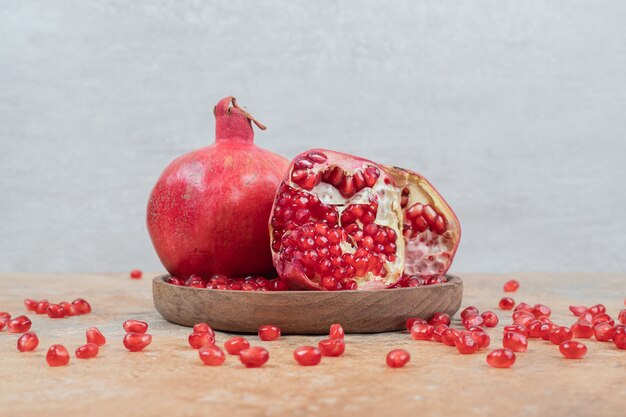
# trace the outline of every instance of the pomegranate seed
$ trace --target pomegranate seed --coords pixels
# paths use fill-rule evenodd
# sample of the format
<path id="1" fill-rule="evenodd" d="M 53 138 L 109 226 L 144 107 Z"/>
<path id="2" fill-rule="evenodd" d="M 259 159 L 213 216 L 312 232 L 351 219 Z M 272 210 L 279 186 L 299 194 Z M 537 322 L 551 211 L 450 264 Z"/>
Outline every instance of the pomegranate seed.
<path id="1" fill-rule="evenodd" d="M 39 343 L 39 340 L 37 336 L 34 332 L 28 332 L 19 337 L 17 341 L 17 349 L 21 352 L 34 351 L 37 347 Z"/>
<path id="2" fill-rule="evenodd" d="M 606 308 L 604 305 L 600 304 L 596 304 L 596 305 L 589 307 L 588 312 L 594 316 L 598 315 L 599 314 L 606 313 Z"/>
<path id="3" fill-rule="evenodd" d="M 626 309 L 624 309 L 620 311 L 618 315 L 618 321 L 622 324 L 626 324 Z"/>
<path id="4" fill-rule="evenodd" d="M 403 349 L 394 349 L 389 352 L 386 357 L 386 362 L 388 367 L 393 368 L 400 368 L 405 366 L 410 360 L 410 353 Z"/>
<path id="5" fill-rule="evenodd" d="M 124 346 L 131 352 L 137 352 L 142 350 L 152 343 L 152 337 L 150 334 L 136 333 L 127 333 L 124 337 L 123 342 Z"/>
<path id="6" fill-rule="evenodd" d="M 515 302 L 511 297 L 505 297 L 500 300 L 499 305 L 500 309 L 505 310 L 510 310 L 514 308 Z"/>
<path id="7" fill-rule="evenodd" d="M 612 340 L 617 349 L 626 349 L 626 327 L 624 326 L 617 326 L 614 331 L 613 335 Z"/>
<path id="8" fill-rule="evenodd" d="M 329 337 L 331 339 L 344 339 L 345 334 L 341 324 L 333 324 L 330 326 Z"/>
<path id="9" fill-rule="evenodd" d="M 593 336 L 593 324 L 587 321 L 578 321 L 571 326 L 571 330 L 574 338 L 589 338 Z"/>
<path id="10" fill-rule="evenodd" d="M 508 332 L 504 334 L 503 341 L 503 347 L 511 350 L 514 352 L 523 352 L 527 351 L 528 346 L 528 342 L 526 337 L 522 334 L 513 332 Z"/>
<path id="11" fill-rule="evenodd" d="M 459 333 L 456 329 L 453 329 L 449 328 L 443 332 L 441 338 L 441 342 L 447 346 L 455 346 L 456 344 L 456 338 L 458 337 Z"/>
<path id="12" fill-rule="evenodd" d="M 8 323 L 8 331 L 11 333 L 24 333 L 31 329 L 32 322 L 26 315 L 22 315 L 17 317 L 10 319 Z"/>
<path id="13" fill-rule="evenodd" d="M 41 300 L 37 305 L 35 310 L 36 314 L 46 314 L 49 303 L 47 300 Z"/>
<path id="14" fill-rule="evenodd" d="M 76 310 L 79 315 L 91 313 L 92 309 L 89 303 L 85 300 L 81 298 L 79 298 L 72 301 L 72 305 L 74 306 Z"/>
<path id="15" fill-rule="evenodd" d="M 508 281 L 504 284 L 503 289 L 506 292 L 513 292 L 517 291 L 519 287 L 519 283 L 518 281 L 513 279 Z"/>
<path id="16" fill-rule="evenodd" d="M 215 340 L 214 336 L 206 332 L 194 332 L 189 335 L 188 340 L 189 345 L 194 349 L 198 349 L 205 345 L 210 344 L 214 344 Z"/>
<path id="17" fill-rule="evenodd" d="M 483 320 L 484 326 L 491 328 L 496 326 L 498 324 L 499 320 L 496 314 L 491 311 L 486 311 L 481 314 L 481 316 Z"/>
<path id="18" fill-rule="evenodd" d="M 505 348 L 503 349 L 498 349 L 494 350 L 488 354 L 486 360 L 488 364 L 492 367 L 497 368 L 508 368 L 512 366 L 515 362 L 516 358 L 514 352 L 510 349 Z"/>
<path id="19" fill-rule="evenodd" d="M 53 367 L 60 366 L 64 366 L 68 364 L 70 359 L 69 353 L 63 345 L 55 344 L 49 347 L 46 357 L 46 360 L 49 366 Z"/>
<path id="20" fill-rule="evenodd" d="M 9 320 L 5 317 L 0 317 L 0 332 L 7 325 Z"/>
<path id="21" fill-rule="evenodd" d="M 207 333 L 213 337 L 215 337 L 215 334 L 212 328 L 206 323 L 196 323 L 193 328 L 193 332 L 200 333 Z"/>
<path id="22" fill-rule="evenodd" d="M 124 330 L 128 333 L 145 333 L 148 329 L 148 325 L 146 322 L 138 320 L 131 319 L 124 322 L 123 325 Z"/>
<path id="23" fill-rule="evenodd" d="M 415 340 L 431 340 L 434 330 L 434 326 L 427 324 L 414 324 L 411 330 L 411 337 Z"/>
<path id="24" fill-rule="evenodd" d="M 65 316 L 65 311 L 62 306 L 58 304 L 50 303 L 47 308 L 47 314 L 49 317 L 54 319 L 59 318 L 64 318 Z"/>
<path id="25" fill-rule="evenodd" d="M 540 328 L 544 323 L 536 319 L 531 322 L 530 323 L 528 327 L 529 333 L 529 338 L 539 338 L 541 337 L 541 333 Z"/>
<path id="26" fill-rule="evenodd" d="M 88 359 L 93 358 L 97 356 L 99 352 L 99 348 L 97 344 L 93 343 L 88 343 L 84 345 L 77 348 L 75 352 L 75 356 L 79 359 Z"/>
<path id="27" fill-rule="evenodd" d="M 3 318 L 7 320 L 8 322 L 11 318 L 11 317 L 10 313 L 6 312 L 0 312 L 0 318 Z"/>
<path id="28" fill-rule="evenodd" d="M 517 333 L 523 335 L 526 339 L 529 335 L 529 330 L 524 326 L 519 324 L 515 324 L 513 325 L 509 325 L 505 326 L 503 330 L 503 331 L 505 335 L 508 331 L 509 332 Z"/>
<path id="29" fill-rule="evenodd" d="M 241 337 L 233 337 L 225 342 L 224 347 L 227 352 L 232 355 L 238 355 L 241 351 L 250 347 L 249 342 L 245 338 Z"/>
<path id="30" fill-rule="evenodd" d="M 265 348 L 256 346 L 241 350 L 239 353 L 239 359 L 246 367 L 251 368 L 261 367 L 263 365 L 268 361 L 269 357 L 269 352 Z"/>
<path id="31" fill-rule="evenodd" d="M 605 322 L 599 322 L 594 327 L 594 335 L 597 341 L 607 342 L 611 341 L 613 337 L 616 330 L 614 326 L 609 323 Z"/>
<path id="32" fill-rule="evenodd" d="M 142 276 L 142 271 L 138 269 L 133 269 L 130 273 L 130 278 L 135 279 L 140 279 Z"/>
<path id="33" fill-rule="evenodd" d="M 604 313 L 599 313 L 593 317 L 592 322 L 593 325 L 603 322 L 607 322 L 608 323 L 612 326 L 616 323 L 615 322 L 608 314 Z"/>
<path id="34" fill-rule="evenodd" d="M 587 347 L 583 344 L 579 342 L 575 341 L 565 341 L 559 345 L 559 350 L 563 356 L 569 359 L 579 359 L 585 356 L 587 352 Z"/>
<path id="35" fill-rule="evenodd" d="M 37 301 L 33 299 L 25 299 L 24 302 L 24 304 L 27 310 L 30 311 L 35 311 L 37 307 L 38 301 Z"/>
<path id="36" fill-rule="evenodd" d="M 320 351 L 323 356 L 334 357 L 341 356 L 345 351 L 345 343 L 343 339 L 325 339 L 318 342 L 318 347 Z"/>
<path id="37" fill-rule="evenodd" d="M 559 345 L 564 342 L 572 339 L 574 333 L 568 327 L 562 326 L 557 326 L 550 331 L 549 338 L 550 342 L 556 345 Z"/>
<path id="38" fill-rule="evenodd" d="M 513 324 L 514 325 L 521 325 L 527 328 L 529 328 L 531 323 L 535 320 L 534 315 L 530 314 L 531 315 L 526 315 L 518 317 L 519 318 L 514 319 Z"/>
<path id="39" fill-rule="evenodd" d="M 588 311 L 587 307 L 583 306 L 569 306 L 569 310 L 576 316 L 579 316 L 587 312 Z"/>
<path id="40" fill-rule="evenodd" d="M 477 315 L 479 314 L 479 310 L 475 307 L 473 306 L 469 306 L 463 310 L 460 314 L 461 319 L 464 320 L 466 316 L 471 315 Z"/>
<path id="41" fill-rule="evenodd" d="M 168 277 L 167 279 L 167 283 L 174 285 L 180 286 L 184 286 L 185 284 L 185 282 L 181 279 L 177 277 Z"/>
<path id="42" fill-rule="evenodd" d="M 456 337 L 455 341 L 455 345 L 460 354 L 472 354 L 478 351 L 480 347 L 479 345 L 472 336 L 471 332 L 463 331 Z"/>
<path id="43" fill-rule="evenodd" d="M 430 319 L 427 323 L 433 326 L 434 326 L 438 324 L 443 324 L 447 326 L 450 324 L 451 320 L 450 315 L 449 315 L 445 313 L 435 313 Z"/>
<path id="44" fill-rule="evenodd" d="M 463 320 L 463 325 L 467 328 L 465 329 L 469 329 L 469 327 L 479 327 L 483 325 L 484 321 L 483 317 L 479 315 L 467 315 Z"/>
<path id="45" fill-rule="evenodd" d="M 94 343 L 99 346 L 106 344 L 106 339 L 104 335 L 100 332 L 98 328 L 94 327 L 92 327 L 86 330 L 86 339 L 88 343 Z"/>
<path id="46" fill-rule="evenodd" d="M 419 318 L 408 318 L 406 322 L 406 329 L 410 331 L 414 324 L 427 324 L 427 321 L 423 319 Z"/>
<path id="47" fill-rule="evenodd" d="M 294 358 L 300 365 L 305 366 L 314 366 L 319 364 L 321 360 L 322 356 L 320 350 L 312 346 L 301 346 L 303 347 L 296 348 L 293 353 Z"/>
<path id="48" fill-rule="evenodd" d="M 485 348 L 489 346 L 490 344 L 490 336 L 480 328 L 475 329 L 477 330 L 469 330 L 471 336 L 477 344 L 478 344 L 479 348 Z"/>
<path id="49" fill-rule="evenodd" d="M 525 311 L 531 313 L 532 313 L 534 307 L 524 302 L 522 302 L 518 304 L 514 309 L 515 312 L 520 311 Z"/>
<path id="50" fill-rule="evenodd" d="M 449 329 L 448 325 L 442 324 L 437 324 L 434 326 L 433 335 L 433 339 L 438 342 L 442 342 L 442 336 L 445 331 Z"/>
<path id="51" fill-rule="evenodd" d="M 541 316 L 549 317 L 551 314 L 551 310 L 548 306 L 541 304 L 536 304 L 533 309 L 533 313 L 537 318 Z"/>
<path id="52" fill-rule="evenodd" d="M 214 366 L 218 366 L 224 363 L 225 359 L 225 355 L 223 351 L 218 347 L 212 344 L 207 344 L 199 348 L 198 353 L 201 360 L 205 365 Z"/>
<path id="53" fill-rule="evenodd" d="M 258 331 L 258 335 L 261 340 L 266 341 L 273 341 L 277 339 L 281 336 L 281 330 L 277 326 L 271 325 L 264 325 L 259 327 Z"/>
<path id="54" fill-rule="evenodd" d="M 559 327 L 552 323 L 544 322 L 539 327 L 539 331 L 540 337 L 544 340 L 550 340 L 550 336 L 552 331 L 556 328 Z"/>
<path id="55" fill-rule="evenodd" d="M 577 321 L 581 322 L 582 321 L 586 321 L 591 323 L 594 317 L 595 316 L 588 312 L 585 312 L 578 317 Z"/>

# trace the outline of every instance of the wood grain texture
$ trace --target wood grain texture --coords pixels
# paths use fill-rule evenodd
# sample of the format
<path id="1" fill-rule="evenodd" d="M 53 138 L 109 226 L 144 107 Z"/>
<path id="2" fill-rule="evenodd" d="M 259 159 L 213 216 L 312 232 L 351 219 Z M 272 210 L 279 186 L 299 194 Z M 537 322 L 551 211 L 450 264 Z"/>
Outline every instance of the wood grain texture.
<path id="1" fill-rule="evenodd" d="M 256 333 L 259 325 L 272 324 L 279 326 L 284 334 L 327 334 L 330 324 L 341 323 L 347 333 L 371 333 L 404 330 L 407 317 L 430 318 L 435 312 L 444 312 L 452 316 L 458 311 L 462 301 L 463 284 L 459 277 L 450 276 L 447 283 L 427 286 L 379 291 L 340 291 L 334 292 L 316 291 L 254 292 L 201 289 L 170 285 L 164 281 L 169 275 L 161 275 L 153 279 L 153 292 L 155 307 L 163 317 L 174 323 L 190 326 L 200 322 L 207 322 L 216 330 L 246 333 Z"/>
<path id="2" fill-rule="evenodd" d="M 27 297 L 57 301 L 85 297 L 93 305 L 93 314 L 56 320 L 30 314 L 41 343 L 35 352 L 21 353 L 16 350 L 17 335 L 0 332 L 0 417 L 36 416 L 91 417 L 130 416 L 252 416 L 256 417 L 353 416 L 439 416 L 522 417 L 623 416 L 626 402 L 623 392 L 626 368 L 626 351 L 618 351 L 612 344 L 586 341 L 590 351 L 584 360 L 564 360 L 554 345 L 542 340 L 531 340 L 528 352 L 517 355 L 517 361 L 511 369 L 492 369 L 485 362 L 486 351 L 471 355 L 459 355 L 456 350 L 434 342 L 413 341 L 406 332 L 346 335 L 346 354 L 340 358 L 324 358 L 319 366 L 304 368 L 293 362 L 292 351 L 299 346 L 316 344 L 320 336 L 285 336 L 274 342 L 262 342 L 255 336 L 246 336 L 252 344 L 267 347 L 270 352 L 270 361 L 261 369 L 246 369 L 231 355 L 221 367 L 204 367 L 187 343 L 189 328 L 167 322 L 153 307 L 150 279 L 130 280 L 126 274 L 0 274 L 0 310 L 20 315 L 25 312 L 22 300 Z M 554 322 L 570 325 L 575 320 L 566 307 L 571 304 L 604 303 L 612 316 L 616 316 L 626 296 L 626 274 L 515 274 L 521 284 L 519 291 L 510 295 L 518 302 L 545 303 L 552 307 Z M 492 309 L 500 318 L 500 325 L 489 330 L 494 348 L 501 345 L 502 327 L 510 322 L 510 313 L 497 310 L 498 300 L 503 296 L 502 285 L 511 275 L 462 274 L 464 281 L 464 306 L 474 305 L 482 311 Z M 130 318 L 147 320 L 153 343 L 144 352 L 128 353 L 122 345 L 123 321 Z M 85 330 L 95 324 L 109 339 L 96 359 L 78 361 L 72 353 L 85 341 Z M 52 343 L 63 343 L 72 354 L 70 366 L 50 369 L 45 362 L 45 352 Z M 393 348 L 406 348 L 413 356 L 406 368 L 393 370 L 385 367 L 385 354 Z M 233 335 L 217 332 L 217 342 L 221 344 Z M 452 325 L 461 326 L 456 316 Z"/>

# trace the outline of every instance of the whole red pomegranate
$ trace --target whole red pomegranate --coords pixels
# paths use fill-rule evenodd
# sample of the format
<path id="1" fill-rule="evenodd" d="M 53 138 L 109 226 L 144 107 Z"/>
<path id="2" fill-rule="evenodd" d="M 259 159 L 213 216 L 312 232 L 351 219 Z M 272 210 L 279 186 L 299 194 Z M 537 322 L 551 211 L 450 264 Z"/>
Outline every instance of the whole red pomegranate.
<path id="1" fill-rule="evenodd" d="M 418 174 L 403 169 L 383 166 L 359 157 L 322 149 L 314 149 L 295 156 L 276 195 L 270 221 L 270 232 L 274 264 L 280 276 L 287 281 L 291 288 L 325 290 L 360 289 L 379 289 L 392 287 L 408 274 L 423 277 L 434 277 L 445 274 L 452 261 L 460 240 L 460 224 L 451 209 L 431 184 Z"/>
<path id="2" fill-rule="evenodd" d="M 278 155 L 256 146 L 253 142 L 254 134 L 251 121 L 264 131 L 265 127 L 238 105 L 234 97 L 226 97 L 218 102 L 214 109 L 216 121 L 216 139 L 213 145 L 188 153 L 174 160 L 163 172 L 151 193 L 147 209 L 147 227 L 158 256 L 170 274 L 185 277 L 195 273 L 206 278 L 216 273 L 234 277 L 253 275 L 273 276 L 274 272 L 267 233 L 267 224 L 276 190 L 288 167 L 288 160 Z"/>

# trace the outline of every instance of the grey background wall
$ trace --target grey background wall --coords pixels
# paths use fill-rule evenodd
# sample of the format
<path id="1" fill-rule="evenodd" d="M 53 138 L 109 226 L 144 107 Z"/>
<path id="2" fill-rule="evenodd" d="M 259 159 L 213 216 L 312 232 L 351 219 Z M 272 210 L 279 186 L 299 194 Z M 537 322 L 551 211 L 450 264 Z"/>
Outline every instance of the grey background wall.
<path id="1" fill-rule="evenodd" d="M 458 271 L 617 271 L 626 269 L 626 24 L 626 1 L 344 1 L 70 1 L 0 0 L 0 271 L 123 271 L 135 267 L 153 270 L 161 269 L 144 227 L 144 209 L 150 189 L 163 168 L 177 155 L 210 143 L 213 137 L 212 104 L 231 93 L 270 128 L 256 136 L 260 144 L 290 158 L 308 147 L 327 147 L 419 170 L 428 176 L 456 210 L 465 232 L 454 269 Z"/>

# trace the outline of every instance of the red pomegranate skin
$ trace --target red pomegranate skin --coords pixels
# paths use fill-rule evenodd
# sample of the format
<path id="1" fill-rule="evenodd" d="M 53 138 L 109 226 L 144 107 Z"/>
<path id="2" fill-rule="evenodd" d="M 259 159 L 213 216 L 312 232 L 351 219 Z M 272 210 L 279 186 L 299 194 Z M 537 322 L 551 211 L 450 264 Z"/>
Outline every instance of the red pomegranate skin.
<path id="1" fill-rule="evenodd" d="M 222 274 L 233 277 L 252 275 L 275 276 L 267 227 L 275 193 L 289 165 L 289 161 L 281 156 L 256 146 L 251 121 L 255 122 L 261 129 L 266 129 L 244 110 L 238 106 L 234 97 L 225 97 L 215 107 L 214 112 L 216 120 L 216 139 L 214 144 L 188 153 L 174 160 L 164 171 L 158 180 L 150 196 L 147 209 L 147 227 L 154 246 L 161 261 L 171 275 L 186 277 L 194 273 L 206 277 L 216 274 Z"/>

